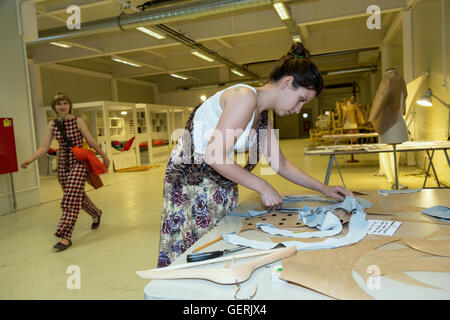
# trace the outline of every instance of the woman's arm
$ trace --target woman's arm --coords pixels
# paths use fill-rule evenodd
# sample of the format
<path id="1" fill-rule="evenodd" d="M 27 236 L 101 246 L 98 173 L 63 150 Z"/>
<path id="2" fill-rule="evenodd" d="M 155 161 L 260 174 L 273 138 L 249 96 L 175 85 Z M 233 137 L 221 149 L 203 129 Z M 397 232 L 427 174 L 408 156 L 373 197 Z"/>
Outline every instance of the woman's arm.
<path id="1" fill-rule="evenodd" d="M 20 166 L 24 169 L 35 160 L 47 152 L 50 147 L 53 137 L 53 133 L 52 129 L 53 121 L 50 121 L 48 125 L 45 137 L 41 145 L 32 156 L 31 158 L 25 161 Z"/>
<path id="2" fill-rule="evenodd" d="M 354 196 L 347 189 L 337 186 L 329 186 L 322 183 L 306 173 L 284 157 L 279 146 L 278 140 L 275 134 L 270 121 L 268 122 L 268 133 L 265 146 L 263 150 L 269 163 L 274 171 L 276 171 L 279 175 L 292 182 L 312 190 L 318 191 L 324 194 L 324 195 L 342 200 L 344 196 Z"/>
<path id="3" fill-rule="evenodd" d="M 84 138 L 90 147 L 92 147 L 97 153 L 101 155 L 106 168 L 108 168 L 110 163 L 110 161 L 107 156 L 100 147 L 99 145 L 90 133 L 88 128 L 85 122 L 82 118 L 77 117 L 77 125 Z"/>
<path id="4" fill-rule="evenodd" d="M 224 93 L 223 106 L 223 112 L 214 132 L 206 149 L 204 157 L 205 162 L 220 174 L 232 181 L 260 193 L 264 205 L 269 208 L 277 208 L 281 207 L 282 199 L 274 189 L 263 179 L 251 173 L 236 163 L 228 157 L 229 152 L 233 150 L 234 144 L 247 126 L 256 108 L 256 96 L 253 91 L 247 88 L 237 88 Z"/>

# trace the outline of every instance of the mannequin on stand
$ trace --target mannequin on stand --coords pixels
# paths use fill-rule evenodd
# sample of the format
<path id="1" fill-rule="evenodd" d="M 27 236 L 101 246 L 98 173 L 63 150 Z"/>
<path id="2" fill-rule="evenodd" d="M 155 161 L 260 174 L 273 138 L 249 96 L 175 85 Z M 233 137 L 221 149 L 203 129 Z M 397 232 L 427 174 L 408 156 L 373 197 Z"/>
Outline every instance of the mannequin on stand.
<path id="1" fill-rule="evenodd" d="M 346 134 L 356 134 L 360 132 L 358 128 L 358 124 L 363 125 L 366 121 L 364 117 L 355 100 L 354 96 L 350 97 L 352 98 L 344 99 L 342 106 L 343 132 Z M 351 153 L 351 159 L 346 162 L 359 162 L 359 160 L 354 159 L 354 155 Z M 352 145 L 353 143 L 353 139 L 350 139 Z"/>
<path id="2" fill-rule="evenodd" d="M 379 143 L 392 144 L 394 153 L 379 153 L 380 165 L 380 174 L 383 170 L 390 183 L 394 183 L 392 189 L 399 190 L 398 177 L 398 163 L 397 158 L 396 145 L 408 140 L 408 132 L 406 124 L 403 118 L 405 111 L 405 103 L 407 95 L 406 83 L 395 68 L 388 68 L 385 72 L 384 76 L 376 92 L 369 117 L 369 121 L 371 121 L 376 131 L 379 135 Z M 402 185 L 401 189 L 408 188 Z"/>

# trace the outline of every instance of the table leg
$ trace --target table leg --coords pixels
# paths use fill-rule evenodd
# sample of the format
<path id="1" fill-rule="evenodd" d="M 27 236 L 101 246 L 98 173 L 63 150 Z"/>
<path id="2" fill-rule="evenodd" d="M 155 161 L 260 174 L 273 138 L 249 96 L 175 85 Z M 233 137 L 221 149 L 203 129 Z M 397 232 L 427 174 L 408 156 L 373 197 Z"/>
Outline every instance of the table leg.
<path id="1" fill-rule="evenodd" d="M 326 185 L 328 185 L 332 169 L 333 163 L 333 161 L 335 157 L 334 155 L 330 155 L 330 156 L 327 169 L 325 178 L 324 183 Z"/>
<path id="2" fill-rule="evenodd" d="M 334 158 L 335 163 L 339 174 L 344 187 L 346 188 L 343 178 L 341 173 L 340 168 L 339 166 L 336 158 Z"/>
<path id="3" fill-rule="evenodd" d="M 444 151 L 447 161 L 447 162 L 450 167 L 450 161 L 449 157 L 447 153 L 447 150 L 445 149 L 442 150 Z"/>
<path id="4" fill-rule="evenodd" d="M 441 188 L 440 183 L 438 179 L 438 177 L 433 164 L 432 161 L 432 159 L 434 155 L 435 150 L 432 150 L 431 157 L 429 151 L 430 150 L 426 150 L 426 152 L 430 162 L 429 163 L 428 168 L 426 172 L 426 175 L 425 180 L 423 186 L 424 189 L 429 173 L 430 167 L 431 167 L 435 176 L 436 182 L 437 180 L 438 188 Z"/>

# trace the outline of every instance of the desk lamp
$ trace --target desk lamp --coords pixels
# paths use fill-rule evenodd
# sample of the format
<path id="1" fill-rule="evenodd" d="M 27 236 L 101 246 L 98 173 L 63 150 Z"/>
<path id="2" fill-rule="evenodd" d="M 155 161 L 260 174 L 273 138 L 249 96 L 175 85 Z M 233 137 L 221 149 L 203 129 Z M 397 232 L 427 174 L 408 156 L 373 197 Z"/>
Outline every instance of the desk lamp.
<path id="1" fill-rule="evenodd" d="M 431 89 L 428 89 L 423 97 L 418 100 L 417 101 L 417 102 L 419 105 L 427 107 L 431 107 L 432 106 L 432 102 L 431 97 L 433 97 L 435 98 L 445 106 L 450 109 L 450 104 L 446 103 L 441 99 L 435 95 L 433 94 Z"/>

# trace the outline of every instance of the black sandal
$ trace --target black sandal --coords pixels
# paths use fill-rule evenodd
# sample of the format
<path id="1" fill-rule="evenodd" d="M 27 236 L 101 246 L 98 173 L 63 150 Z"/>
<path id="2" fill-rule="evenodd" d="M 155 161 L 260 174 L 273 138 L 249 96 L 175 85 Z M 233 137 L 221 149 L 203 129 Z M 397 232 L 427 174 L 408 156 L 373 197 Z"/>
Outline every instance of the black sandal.
<path id="1" fill-rule="evenodd" d="M 98 216 L 98 222 L 93 222 L 91 226 L 91 229 L 95 230 L 96 229 L 99 227 L 100 223 L 101 216 L 102 215 Z"/>
<path id="2" fill-rule="evenodd" d="M 69 244 L 66 245 L 61 242 L 59 242 L 52 247 L 58 251 L 58 252 L 61 251 L 65 250 L 71 246 L 72 244 L 71 240 L 69 239 L 65 239 L 69 241 Z"/>

